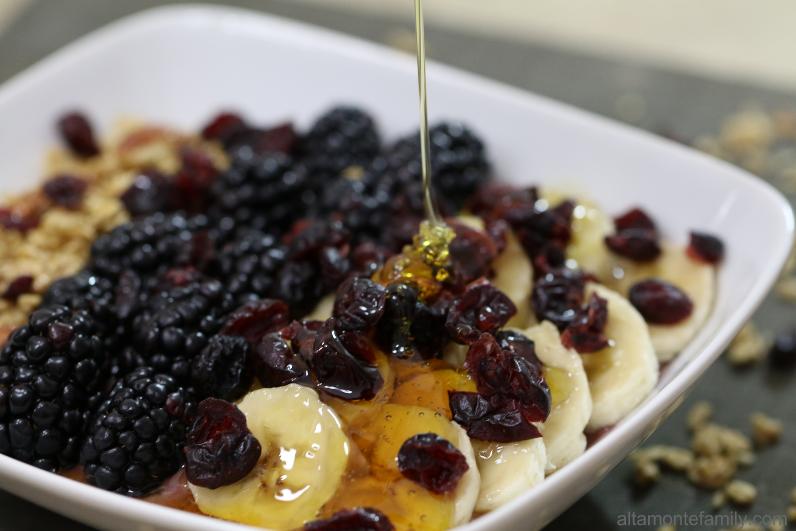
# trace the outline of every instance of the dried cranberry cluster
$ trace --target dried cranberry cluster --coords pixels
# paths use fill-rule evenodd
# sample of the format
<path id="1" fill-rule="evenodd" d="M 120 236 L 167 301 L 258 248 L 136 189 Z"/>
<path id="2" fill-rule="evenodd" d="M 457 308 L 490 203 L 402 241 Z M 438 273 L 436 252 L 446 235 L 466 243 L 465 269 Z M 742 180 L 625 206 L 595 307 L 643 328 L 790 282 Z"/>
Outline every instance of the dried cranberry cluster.
<path id="1" fill-rule="evenodd" d="M 507 223 L 518 237 L 534 266 L 534 273 L 537 278 L 552 270 L 563 267 L 566 258 L 565 249 L 571 238 L 571 221 L 575 205 L 574 201 L 566 200 L 555 206 L 551 206 L 545 201 L 540 200 L 537 189 L 533 187 L 520 189 L 498 184 L 486 184 L 476 193 L 469 206 L 472 211 L 486 220 L 487 227 L 500 232 L 500 221 Z"/>
<path id="2" fill-rule="evenodd" d="M 580 271 L 567 268 L 560 268 L 547 273 L 535 283 L 532 292 L 532 305 L 537 319 L 550 321 L 560 330 L 562 343 L 568 348 L 572 348 L 581 353 L 597 352 L 608 345 L 608 340 L 604 333 L 608 315 L 607 301 L 595 294 L 586 302 L 585 297 L 585 288 L 586 276 Z"/>
<path id="3" fill-rule="evenodd" d="M 465 367 L 476 382 L 478 392 L 450 392 L 450 406 L 454 420 L 461 424 L 472 438 L 501 442 L 513 442 L 541 436 L 534 423 L 544 421 L 549 414 L 552 402 L 549 389 L 542 375 L 541 364 L 536 356 L 533 341 L 517 332 L 500 332 L 496 336 L 484 332 L 468 349 Z"/>
<path id="4" fill-rule="evenodd" d="M 605 242 L 610 250 L 621 256 L 637 262 L 649 262 L 658 258 L 662 252 L 658 241 L 659 236 L 656 224 L 644 211 L 638 208 L 634 208 L 615 219 L 616 234 L 605 237 Z"/>

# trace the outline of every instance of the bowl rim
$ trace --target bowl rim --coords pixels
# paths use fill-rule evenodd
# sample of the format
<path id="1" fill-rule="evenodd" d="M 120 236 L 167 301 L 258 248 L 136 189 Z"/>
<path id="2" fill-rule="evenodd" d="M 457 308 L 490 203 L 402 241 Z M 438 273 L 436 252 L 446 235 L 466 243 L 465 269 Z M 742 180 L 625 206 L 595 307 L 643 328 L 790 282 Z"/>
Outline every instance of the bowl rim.
<path id="1" fill-rule="evenodd" d="M 765 297 L 789 255 L 794 233 L 794 213 L 783 195 L 766 182 L 725 162 L 712 158 L 653 134 L 539 95 L 429 60 L 429 77 L 476 85 L 516 106 L 525 107 L 532 103 L 535 112 L 551 112 L 560 118 L 587 119 L 597 126 L 610 129 L 626 138 L 666 143 L 697 161 L 724 168 L 722 179 L 733 178 L 732 185 L 743 185 L 762 197 L 781 213 L 784 229 L 783 237 L 772 248 L 771 262 L 759 274 L 742 303 L 669 382 L 648 398 L 573 463 L 545 479 L 543 488 L 533 488 L 505 505 L 459 528 L 474 531 L 508 523 L 513 513 L 536 498 L 563 492 L 581 473 L 581 468 L 597 469 L 600 463 L 609 460 L 611 447 L 623 440 L 644 438 L 650 424 L 665 417 L 723 350 Z M 154 7 L 126 16 L 81 37 L 47 56 L 0 85 L 0 104 L 13 98 L 54 70 L 68 69 L 71 63 L 124 35 L 141 31 L 152 25 L 202 23 L 210 28 L 212 21 L 222 16 L 240 21 L 244 16 L 260 26 L 269 25 L 300 36 L 322 39 L 337 51 L 353 58 L 380 59 L 413 71 L 415 59 L 390 48 L 328 29 L 274 15 L 239 8 L 204 4 L 180 4 Z M 129 498 L 99 489 L 0 455 L 0 475 L 82 507 L 102 505 L 104 513 L 112 512 L 133 520 L 145 521 L 150 524 L 198 530 L 239 531 L 243 529 L 260 529 Z M 708 172 L 706 178 L 720 178 Z"/>

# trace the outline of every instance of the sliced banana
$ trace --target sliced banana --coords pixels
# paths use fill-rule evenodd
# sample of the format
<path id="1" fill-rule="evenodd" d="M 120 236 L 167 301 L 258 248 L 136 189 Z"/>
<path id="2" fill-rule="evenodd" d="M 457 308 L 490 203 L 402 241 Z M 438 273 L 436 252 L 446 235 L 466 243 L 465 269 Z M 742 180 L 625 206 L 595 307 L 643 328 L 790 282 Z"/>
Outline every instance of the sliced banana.
<path id="1" fill-rule="evenodd" d="M 445 529 L 468 522 L 475 508 L 480 489 L 480 477 L 476 458 L 469 438 L 464 430 L 441 413 L 425 407 L 394 404 L 387 404 L 380 409 L 380 414 L 373 420 L 369 431 L 374 438 L 363 443 L 370 452 L 371 473 L 380 478 L 391 478 L 384 484 L 388 492 L 382 499 L 372 500 L 373 505 L 387 514 L 397 529 Z M 402 477 L 397 467 L 396 457 L 403 443 L 411 437 L 421 433 L 436 433 L 450 442 L 464 455 L 469 467 L 461 478 L 451 498 L 434 494 Z"/>
<path id="2" fill-rule="evenodd" d="M 332 317 L 335 300 L 335 294 L 331 293 L 322 298 L 308 315 L 303 318 L 306 320 L 325 321 Z"/>
<path id="3" fill-rule="evenodd" d="M 611 257 L 604 243 L 604 237 L 614 232 L 614 224 L 612 219 L 595 204 L 588 200 L 578 199 L 572 216 L 571 227 L 571 238 L 566 250 L 567 258 L 582 270 L 595 275 L 600 278 L 609 271 Z M 543 189 L 542 198 L 553 207 L 567 199 L 571 199 L 574 196 L 555 190 Z"/>
<path id="4" fill-rule="evenodd" d="M 541 437 L 512 443 L 501 443 L 472 440 L 480 473 L 481 485 L 475 509 L 479 512 L 485 512 L 498 508 L 544 480 L 547 461 L 545 445 Z"/>
<path id="5" fill-rule="evenodd" d="M 465 430 L 459 426 L 454 422 L 450 422 L 458 434 L 458 440 L 454 441 L 454 445 L 462 452 L 466 459 L 469 468 L 461 478 L 454 494 L 454 506 L 453 525 L 456 526 L 462 525 L 470 520 L 475 509 L 479 497 L 481 482 L 480 475 L 471 441 Z"/>
<path id="6" fill-rule="evenodd" d="M 592 400 L 586 375 L 580 355 L 573 350 L 565 348 L 561 343 L 558 329 L 551 323 L 546 321 L 522 332 L 535 343 L 535 351 L 543 366 L 543 373 L 552 393 L 552 410 L 542 426 L 543 440 L 545 444 L 547 457 L 546 472 L 551 473 L 573 460 L 584 452 L 587 444 L 584 430 L 592 414 Z"/>
<path id="7" fill-rule="evenodd" d="M 671 325 L 648 325 L 653 344 L 659 361 L 668 361 L 681 351 L 698 332 L 705 323 L 712 307 L 715 294 L 715 268 L 708 264 L 692 259 L 685 249 L 668 243 L 663 243 L 661 256 L 655 261 L 649 264 L 635 263 L 624 259 L 615 261 L 613 283 L 620 293 L 627 294 L 632 285 L 642 280 L 656 278 L 669 282 L 687 294 L 693 303 L 693 311 L 689 318 L 682 322 Z"/>
<path id="8" fill-rule="evenodd" d="M 199 509 L 205 514 L 245 524 L 276 529 L 294 529 L 315 518 L 321 508 L 336 492 L 347 465 L 349 450 L 349 441 L 336 414 L 330 407 L 322 403 L 314 390 L 294 384 L 281 387 L 260 389 L 247 394 L 238 405 L 246 417 L 248 427 L 262 446 L 261 459 L 252 472 L 238 482 L 212 490 L 188 484 Z"/>
<path id="9" fill-rule="evenodd" d="M 512 231 L 508 229 L 506 237 L 506 246 L 499 256 L 494 260 L 493 265 L 495 276 L 492 280 L 493 285 L 507 295 L 517 308 L 517 312 L 506 325 L 521 328 L 528 326 L 533 318 L 530 303 L 533 275 L 532 265 L 519 241 Z"/>
<path id="10" fill-rule="evenodd" d="M 495 275 L 491 281 L 494 286 L 506 294 L 516 307 L 518 311 L 506 325 L 521 328 L 527 326 L 531 317 L 530 306 L 530 299 L 533 274 L 532 265 L 514 232 L 508 228 L 506 235 L 506 246 L 494 261 L 492 265 Z M 477 216 L 465 215 L 456 218 L 457 221 L 471 228 L 482 232 L 485 230 L 483 220 Z"/>
<path id="11" fill-rule="evenodd" d="M 589 283 L 586 289 L 587 299 L 594 293 L 607 300 L 608 310 L 608 317 L 605 334 L 611 342 L 609 346 L 597 352 L 582 355 L 582 360 L 588 379 L 593 406 L 591 417 L 588 424 L 588 430 L 594 430 L 615 424 L 643 401 L 653 388 L 658 379 L 658 363 L 646 323 L 636 309 L 623 297 L 614 291 L 597 284 Z"/>

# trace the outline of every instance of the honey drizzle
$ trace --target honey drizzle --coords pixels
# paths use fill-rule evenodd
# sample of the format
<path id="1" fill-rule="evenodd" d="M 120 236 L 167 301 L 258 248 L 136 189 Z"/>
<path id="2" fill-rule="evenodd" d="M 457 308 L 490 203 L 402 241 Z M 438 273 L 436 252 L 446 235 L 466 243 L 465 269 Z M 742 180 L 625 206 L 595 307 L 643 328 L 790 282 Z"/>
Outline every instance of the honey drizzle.
<path id="1" fill-rule="evenodd" d="M 433 226 L 443 224 L 435 205 L 431 183 L 430 144 L 430 139 L 428 123 L 428 113 L 426 71 L 426 63 L 425 38 L 422 0 L 414 0 L 416 44 L 418 88 L 419 96 L 421 166 L 424 196 L 424 204 L 426 216 Z"/>

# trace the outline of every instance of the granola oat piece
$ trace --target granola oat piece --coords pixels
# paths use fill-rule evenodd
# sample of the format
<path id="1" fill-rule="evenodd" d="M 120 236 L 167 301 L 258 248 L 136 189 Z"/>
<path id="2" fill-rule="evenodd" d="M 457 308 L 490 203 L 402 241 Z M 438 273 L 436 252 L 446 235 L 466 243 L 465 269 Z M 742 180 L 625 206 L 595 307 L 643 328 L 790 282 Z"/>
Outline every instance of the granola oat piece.
<path id="1" fill-rule="evenodd" d="M 725 487 L 724 491 L 729 501 L 735 505 L 746 506 L 753 504 L 757 496 L 757 488 L 750 483 L 745 481 L 736 479 L 732 481 Z"/>
<path id="2" fill-rule="evenodd" d="M 739 333 L 733 340 L 728 349 L 727 354 L 728 360 L 735 366 L 747 366 L 758 362 L 763 359 L 770 345 L 770 341 L 762 335 L 753 323 L 749 322 L 743 327 Z"/>
<path id="3" fill-rule="evenodd" d="M 770 531 L 785 531 L 786 528 L 786 524 L 784 520 L 779 519 L 775 519 L 769 524 L 768 529 Z"/>
<path id="4" fill-rule="evenodd" d="M 723 506 L 726 502 L 726 496 L 723 490 L 719 490 L 714 493 L 711 499 L 711 505 L 713 509 L 717 509 Z"/>
<path id="5" fill-rule="evenodd" d="M 654 461 L 647 459 L 634 460 L 634 480 L 635 484 L 641 487 L 647 487 L 652 485 L 658 481 L 661 473 L 660 468 Z"/>
<path id="6" fill-rule="evenodd" d="M 789 506 L 786 512 L 787 516 L 789 522 L 794 523 L 796 523 L 796 505 L 793 505 Z"/>
<path id="7" fill-rule="evenodd" d="M 750 420 L 752 428 L 752 436 L 755 446 L 759 448 L 770 446 L 778 442 L 783 432 L 783 422 L 768 416 L 761 412 L 755 412 L 750 416 Z"/>
<path id="8" fill-rule="evenodd" d="M 713 412 L 713 407 L 709 402 L 703 401 L 698 402 L 692 407 L 687 416 L 687 423 L 689 428 L 692 432 L 704 426 L 711 420 Z"/>
<path id="9" fill-rule="evenodd" d="M 702 456 L 695 459 L 694 463 L 688 470 L 687 474 L 688 478 L 694 485 L 708 489 L 717 489 L 727 484 L 732 478 L 737 470 L 737 466 L 735 462 L 727 457 L 717 456 Z"/>
<path id="10" fill-rule="evenodd" d="M 752 444 L 749 438 L 739 431 L 716 424 L 710 423 L 695 431 L 692 441 L 692 449 L 697 456 L 722 456 L 741 464 L 745 464 L 753 461 Z"/>
<path id="11" fill-rule="evenodd" d="M 775 294 L 782 299 L 788 302 L 796 303 L 796 276 L 786 276 L 777 281 L 775 288 Z"/>

